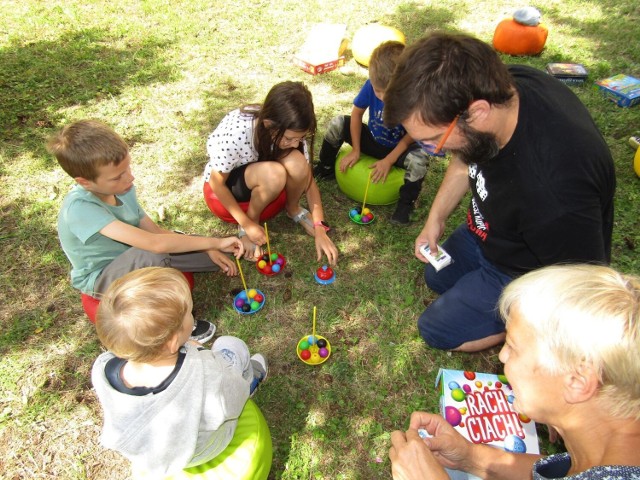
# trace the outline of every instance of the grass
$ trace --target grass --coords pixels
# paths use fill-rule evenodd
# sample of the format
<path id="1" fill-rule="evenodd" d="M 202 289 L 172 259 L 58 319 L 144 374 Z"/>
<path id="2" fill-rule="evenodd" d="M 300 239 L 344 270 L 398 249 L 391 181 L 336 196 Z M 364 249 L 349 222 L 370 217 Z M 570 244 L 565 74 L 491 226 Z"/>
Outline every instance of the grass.
<path id="1" fill-rule="evenodd" d="M 0 0 L 4 21 L 0 29 L 0 189 L 0 269 L 0 478 L 126 479 L 129 475 L 128 462 L 97 444 L 102 416 L 89 382 L 90 365 L 102 349 L 68 280 L 69 265 L 57 242 L 55 222 L 60 203 L 72 183 L 43 148 L 45 139 L 65 124 L 85 117 L 100 118 L 114 127 L 130 144 L 140 198 L 150 215 L 169 227 L 196 233 L 231 234 L 235 230 L 212 217 L 201 198 L 201 174 L 207 159 L 204 145 L 206 137 L 226 112 L 246 102 L 260 102 L 273 84 L 286 79 L 303 80 L 313 92 L 320 130 L 315 149 L 330 118 L 351 109 L 351 100 L 368 73 L 350 57 L 342 70 L 314 77 L 292 66 L 289 60 L 303 42 L 310 26 L 319 21 L 346 23 L 348 38 L 361 26 L 374 21 L 400 28 L 411 42 L 433 28 L 468 31 L 489 42 L 497 22 L 520 5 L 519 1 L 388 1 L 372 10 L 370 2 L 214 1 L 14 1 Z M 429 171 L 412 227 L 401 229 L 388 225 L 392 207 L 376 207 L 377 222 L 366 229 L 347 221 L 349 203 L 333 183 L 321 183 L 324 206 L 341 254 L 335 285 L 319 287 L 311 276 L 317 267 L 310 240 L 283 215 L 269 223 L 272 246 L 288 258 L 287 273 L 267 280 L 244 263 L 247 281 L 268 294 L 268 304 L 258 315 L 241 318 L 231 310 L 232 291 L 240 286 L 240 279 L 197 274 L 194 296 L 197 315 L 215 320 L 221 333 L 239 336 L 269 357 L 272 374 L 256 398 L 269 423 L 274 443 L 273 479 L 390 479 L 388 453 L 390 431 L 405 428 L 411 410 L 438 408 L 432 385 L 439 367 L 498 372 L 497 349 L 468 356 L 428 349 L 416 333 L 415 318 L 434 297 L 424 286 L 421 265 L 411 255 L 413 242 L 447 165 L 436 162 Z M 604 100 L 592 87 L 594 80 L 620 72 L 640 76 L 639 25 L 640 8 L 635 1 L 551 0 L 537 4 L 550 31 L 546 49 L 540 56 L 504 60 L 542 68 L 551 61 L 583 63 L 591 73 L 585 86 L 573 88 L 592 113 L 613 153 L 618 179 L 612 265 L 625 272 L 640 272 L 637 248 L 640 238 L 637 210 L 640 195 L 626 139 L 640 128 L 639 108 L 622 109 Z M 334 351 L 329 361 L 316 369 L 304 365 L 295 358 L 295 341 L 310 330 L 312 306 L 318 307 L 318 331 L 330 340 Z M 448 226 L 451 230 L 464 216 L 462 205 Z M 545 451 L 558 448 L 544 441 Z"/>

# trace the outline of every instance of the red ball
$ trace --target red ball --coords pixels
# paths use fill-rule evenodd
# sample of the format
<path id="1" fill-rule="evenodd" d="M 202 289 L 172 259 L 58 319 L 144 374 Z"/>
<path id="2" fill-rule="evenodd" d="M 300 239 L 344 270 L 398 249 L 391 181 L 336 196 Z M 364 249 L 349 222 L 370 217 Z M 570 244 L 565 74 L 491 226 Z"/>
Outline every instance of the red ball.
<path id="1" fill-rule="evenodd" d="M 262 295 L 258 293 L 258 294 L 255 295 L 254 300 L 258 302 L 258 303 L 262 303 L 264 299 L 263 295 Z"/>
<path id="2" fill-rule="evenodd" d="M 272 266 L 269 264 L 268 264 L 263 268 L 263 272 L 268 274 L 272 273 Z"/>
<path id="3" fill-rule="evenodd" d="M 302 350 L 300 353 L 300 357 L 304 360 L 309 360 L 309 359 L 311 356 L 311 354 L 309 350 Z"/>
<path id="4" fill-rule="evenodd" d="M 328 280 L 332 278 L 333 276 L 333 270 L 329 267 L 326 266 L 318 268 L 317 273 L 318 278 L 322 280 Z"/>

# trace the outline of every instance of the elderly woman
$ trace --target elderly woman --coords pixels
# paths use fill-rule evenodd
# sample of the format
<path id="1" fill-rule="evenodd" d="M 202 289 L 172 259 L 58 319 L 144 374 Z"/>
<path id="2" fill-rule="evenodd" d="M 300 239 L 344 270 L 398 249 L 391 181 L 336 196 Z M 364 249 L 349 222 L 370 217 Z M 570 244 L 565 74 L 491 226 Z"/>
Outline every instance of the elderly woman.
<path id="1" fill-rule="evenodd" d="M 472 444 L 455 431 L 441 416 L 420 412 L 413 412 L 407 432 L 393 431 L 390 453 L 393 479 L 448 479 L 444 467 L 461 470 L 486 479 L 604 479 L 611 480 L 640 478 L 640 278 L 617 273 L 608 267 L 590 265 L 548 267 L 526 274 L 508 285 L 501 296 L 499 307 L 506 324 L 506 342 L 499 355 L 516 397 L 514 408 L 536 421 L 554 427 L 564 439 L 567 453 L 543 457 L 537 455 L 509 453 L 489 446 Z M 418 428 L 426 429 L 432 438 L 420 439 Z"/>

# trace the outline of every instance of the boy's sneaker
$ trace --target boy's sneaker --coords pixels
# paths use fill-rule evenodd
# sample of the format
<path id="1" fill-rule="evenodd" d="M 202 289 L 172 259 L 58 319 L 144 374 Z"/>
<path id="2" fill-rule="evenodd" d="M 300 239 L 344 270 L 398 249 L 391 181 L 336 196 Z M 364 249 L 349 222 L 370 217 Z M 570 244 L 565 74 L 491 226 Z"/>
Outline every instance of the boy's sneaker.
<path id="1" fill-rule="evenodd" d="M 326 167 L 320 164 L 313 168 L 313 174 L 315 178 L 319 179 L 334 180 L 335 178 L 335 169 L 331 167 Z"/>
<path id="2" fill-rule="evenodd" d="M 216 327 L 213 323 L 203 320 L 196 320 L 194 327 L 191 333 L 190 339 L 198 342 L 202 344 L 207 342 L 212 339 L 216 331 Z"/>
<path id="3" fill-rule="evenodd" d="M 266 358 L 262 354 L 258 353 L 251 356 L 251 362 L 253 369 L 254 374 L 254 378 L 250 386 L 250 397 L 253 397 L 259 385 L 266 380 L 268 373 L 268 364 Z"/>
<path id="4" fill-rule="evenodd" d="M 397 207 L 390 220 L 391 223 L 398 225 L 408 225 L 411 223 L 410 216 L 413 210 L 413 207 L 409 205 L 398 203 Z"/>

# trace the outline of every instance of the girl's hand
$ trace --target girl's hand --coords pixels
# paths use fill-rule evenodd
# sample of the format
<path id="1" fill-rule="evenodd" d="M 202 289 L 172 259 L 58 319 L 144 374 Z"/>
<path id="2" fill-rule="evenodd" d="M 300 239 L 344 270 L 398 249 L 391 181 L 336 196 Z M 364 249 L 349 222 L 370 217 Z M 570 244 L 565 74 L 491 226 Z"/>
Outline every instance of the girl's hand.
<path id="1" fill-rule="evenodd" d="M 317 256 L 317 261 L 321 262 L 323 254 L 326 255 L 328 262 L 331 266 L 335 266 L 337 262 L 338 254 L 338 250 L 331 240 L 323 230 L 321 233 L 319 228 L 318 228 L 315 235 L 315 241 Z"/>
<path id="2" fill-rule="evenodd" d="M 259 225 L 253 222 L 243 226 L 247 237 L 251 240 L 252 243 L 258 246 L 263 246 L 266 242 L 266 235 L 264 229 Z"/>

